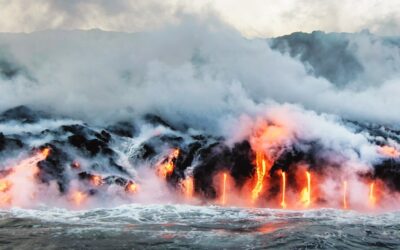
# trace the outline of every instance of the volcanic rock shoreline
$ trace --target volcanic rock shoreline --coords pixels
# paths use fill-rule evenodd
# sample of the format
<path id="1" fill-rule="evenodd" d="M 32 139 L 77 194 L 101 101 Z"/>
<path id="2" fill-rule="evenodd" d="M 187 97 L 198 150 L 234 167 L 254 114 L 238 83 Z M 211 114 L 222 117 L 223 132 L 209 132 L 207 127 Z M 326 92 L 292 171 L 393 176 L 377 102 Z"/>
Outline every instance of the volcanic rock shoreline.
<path id="1" fill-rule="evenodd" d="M 236 187 L 241 188 L 251 178 L 255 175 L 255 160 L 256 156 L 247 140 L 237 143 L 230 147 L 226 144 L 224 138 L 203 134 L 199 134 L 177 129 L 161 117 L 151 114 L 142 117 L 140 121 L 148 126 L 162 128 L 159 133 L 137 143 L 131 143 L 140 132 L 140 126 L 131 121 L 122 121 L 102 127 L 92 126 L 82 122 L 60 118 L 54 118 L 45 112 L 33 110 L 25 106 L 19 106 L 3 112 L 0 116 L 0 125 L 20 127 L 14 131 L 0 131 L 0 159 L 6 160 L 44 148 L 49 148 L 51 153 L 46 159 L 38 163 L 39 171 L 38 178 L 43 184 L 48 184 L 52 181 L 56 182 L 61 193 L 67 193 L 70 188 L 71 179 L 78 180 L 83 183 L 88 182 L 95 176 L 101 176 L 101 185 L 108 185 L 115 184 L 126 188 L 129 183 L 136 182 L 135 169 L 139 166 L 154 166 L 160 162 L 165 162 L 168 156 L 164 153 L 166 149 L 179 149 L 179 154 L 173 161 L 175 167 L 171 175 L 166 178 L 171 188 L 177 188 L 182 180 L 188 175 L 192 176 L 194 181 L 194 191 L 198 196 L 208 199 L 215 199 L 217 196 L 213 181 L 213 176 L 220 171 L 228 172 L 234 180 Z M 287 172 L 291 185 L 295 187 L 299 185 L 294 176 L 296 165 L 301 162 L 308 164 L 313 171 L 320 172 L 327 161 L 320 152 L 320 146 L 318 141 L 298 141 L 298 143 L 286 148 L 282 148 L 267 175 L 272 177 L 277 175 L 280 170 Z M 374 164 L 374 171 L 367 176 L 360 173 L 360 178 L 372 178 L 381 180 L 394 191 L 400 191 L 400 161 L 396 158 L 383 158 L 378 162 Z M 400 131 L 387 128 L 377 125 L 368 125 L 357 122 L 347 121 L 348 126 L 352 126 L 356 131 L 368 133 L 372 143 L 379 145 L 389 140 L 399 142 Z M 268 199 L 276 195 L 279 190 L 279 183 L 272 180 Z M 96 187 L 87 184 L 86 194 L 96 195 L 98 191 Z M 3 164 L 0 175 L 6 175 L 10 167 Z M 57 125 L 46 126 L 46 123 L 60 121 Z M 123 161 L 124 155 L 128 155 L 128 161 Z"/>

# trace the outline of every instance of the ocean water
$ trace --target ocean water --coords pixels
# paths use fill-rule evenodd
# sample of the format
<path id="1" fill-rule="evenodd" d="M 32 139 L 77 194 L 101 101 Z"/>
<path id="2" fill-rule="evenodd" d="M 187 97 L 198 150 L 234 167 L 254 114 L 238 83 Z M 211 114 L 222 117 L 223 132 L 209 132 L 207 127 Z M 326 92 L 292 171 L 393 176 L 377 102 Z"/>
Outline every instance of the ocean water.
<path id="1" fill-rule="evenodd" d="M 257 209 L 210 206 L 168 205 L 150 205 L 132 204 L 112 208 L 72 211 L 66 209 L 42 207 L 38 209 L 21 209 L 1 210 L 0 215 L 0 249 L 188 249 L 263 249 L 267 248 L 282 249 L 400 249 L 400 212 L 370 214 L 332 209 L 324 209 L 301 211 L 289 211 L 263 208 Z"/>

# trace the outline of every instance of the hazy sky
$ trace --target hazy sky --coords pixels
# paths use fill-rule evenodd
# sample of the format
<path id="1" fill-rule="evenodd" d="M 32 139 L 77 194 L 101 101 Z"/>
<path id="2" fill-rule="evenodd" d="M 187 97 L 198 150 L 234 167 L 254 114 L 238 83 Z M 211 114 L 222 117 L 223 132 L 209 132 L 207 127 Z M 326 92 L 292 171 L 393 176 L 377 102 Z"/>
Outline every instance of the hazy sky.
<path id="1" fill-rule="evenodd" d="M 277 1 L 257 0 L 136 0 L 0 0 L 0 32 L 29 32 L 48 29 L 90 29 L 97 28 L 105 30 L 134 32 L 154 29 L 167 23 L 179 22 L 180 16 L 190 14 L 200 15 L 207 19 L 212 15 L 217 15 L 248 37 L 265 37 L 282 35 L 297 31 L 304 31 L 308 32 L 314 30 L 353 32 L 367 28 L 373 33 L 388 35 L 399 35 L 400 21 L 400 0 L 360 0 L 356 1 L 346 0 L 281 0 Z"/>

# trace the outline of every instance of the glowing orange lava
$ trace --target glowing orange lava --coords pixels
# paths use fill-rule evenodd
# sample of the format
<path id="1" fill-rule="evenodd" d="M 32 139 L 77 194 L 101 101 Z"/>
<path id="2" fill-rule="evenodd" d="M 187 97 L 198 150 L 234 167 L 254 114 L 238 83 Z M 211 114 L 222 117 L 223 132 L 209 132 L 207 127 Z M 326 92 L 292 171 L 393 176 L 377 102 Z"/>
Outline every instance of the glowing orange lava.
<path id="1" fill-rule="evenodd" d="M 343 208 L 346 209 L 348 208 L 347 195 L 347 181 L 344 181 L 343 184 Z"/>
<path id="2" fill-rule="evenodd" d="M 0 180 L 0 192 L 5 192 L 11 187 L 11 183 L 7 180 Z"/>
<path id="3" fill-rule="evenodd" d="M 73 202 L 77 205 L 79 205 L 86 199 L 87 195 L 82 192 L 78 191 L 76 191 L 72 193 L 72 198 Z"/>
<path id="4" fill-rule="evenodd" d="M 126 187 L 125 190 L 128 192 L 132 193 L 136 193 L 137 191 L 137 184 L 136 184 L 133 182 L 129 182 Z"/>
<path id="5" fill-rule="evenodd" d="M 375 189 L 374 191 L 375 187 L 375 182 L 371 182 L 369 188 L 369 202 L 371 206 L 375 206 L 376 202 Z"/>
<path id="6" fill-rule="evenodd" d="M 389 157 L 394 158 L 400 157 L 400 153 L 396 148 L 386 145 L 384 146 L 382 146 L 378 149 L 379 153 L 380 153 L 385 156 Z"/>
<path id="7" fill-rule="evenodd" d="M 91 182 L 94 186 L 98 186 L 102 185 L 103 182 L 101 176 L 95 175 L 94 174 L 91 178 Z"/>
<path id="8" fill-rule="evenodd" d="M 46 158 L 50 155 L 51 150 L 50 149 L 50 148 L 44 148 L 41 152 L 41 153 L 45 159 Z"/>
<path id="9" fill-rule="evenodd" d="M 286 208 L 287 205 L 285 200 L 286 192 L 286 173 L 282 171 L 281 173 L 282 179 L 282 183 L 281 187 L 282 185 L 281 198 L 281 202 L 280 204 L 282 208 Z"/>
<path id="10" fill-rule="evenodd" d="M 194 182 L 193 177 L 188 177 L 182 181 L 182 186 L 184 194 L 186 198 L 191 198 L 193 197 L 194 189 Z"/>
<path id="11" fill-rule="evenodd" d="M 301 191 L 301 202 L 304 203 L 305 206 L 309 206 L 311 203 L 311 175 L 309 171 L 306 171 L 307 186 Z"/>
<path id="12" fill-rule="evenodd" d="M 168 161 L 160 165 L 158 169 L 159 175 L 165 178 L 173 173 L 174 169 L 174 161 L 178 158 L 179 154 L 179 149 L 175 149 L 168 157 Z"/>
<path id="13" fill-rule="evenodd" d="M 8 206 L 12 204 L 12 200 L 11 195 L 10 195 L 6 193 L 7 194 L 2 194 L 4 195 L 0 196 L 0 206 Z"/>
<path id="14" fill-rule="evenodd" d="M 263 183 L 266 172 L 266 162 L 263 156 L 259 153 L 257 153 L 256 160 L 256 184 L 253 189 L 252 191 L 252 195 L 251 197 L 253 202 L 257 200 L 263 188 Z M 261 160 L 261 165 L 260 163 Z"/>
<path id="15" fill-rule="evenodd" d="M 226 204 L 226 187 L 227 177 L 227 173 L 223 173 L 222 178 L 222 189 L 221 200 L 221 204 L 224 205 Z"/>

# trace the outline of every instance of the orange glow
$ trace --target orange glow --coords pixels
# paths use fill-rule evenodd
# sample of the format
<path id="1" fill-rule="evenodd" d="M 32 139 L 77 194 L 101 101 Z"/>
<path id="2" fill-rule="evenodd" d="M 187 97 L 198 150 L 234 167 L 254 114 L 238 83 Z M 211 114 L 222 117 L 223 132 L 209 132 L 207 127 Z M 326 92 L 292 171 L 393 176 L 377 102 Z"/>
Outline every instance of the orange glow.
<path id="1" fill-rule="evenodd" d="M 272 144 L 277 143 L 288 136 L 288 134 L 286 130 L 280 126 L 270 125 L 261 124 L 260 130 L 258 132 L 259 136 L 257 138 L 261 140 L 261 144 L 263 142 L 268 144 Z"/>
<path id="2" fill-rule="evenodd" d="M 49 149 L 51 148 L 45 148 L 41 151 L 41 153 L 45 159 L 46 158 L 49 156 L 51 150 Z"/>
<path id="3" fill-rule="evenodd" d="M 180 150 L 179 149 L 175 149 L 172 154 L 173 157 L 176 158 L 179 156 Z"/>
<path id="4" fill-rule="evenodd" d="M 302 189 L 301 194 L 301 202 L 305 204 L 304 205 L 308 207 L 311 203 L 311 175 L 309 171 L 306 171 L 307 185 L 307 186 Z"/>
<path id="5" fill-rule="evenodd" d="M 281 175 L 282 177 L 282 183 L 281 187 L 282 185 L 281 202 L 280 204 L 282 208 L 286 208 L 287 205 L 285 200 L 286 192 L 286 173 L 282 171 Z"/>
<path id="6" fill-rule="evenodd" d="M 126 191 L 130 192 L 131 193 L 136 193 L 137 191 L 137 184 L 136 184 L 133 182 L 129 182 L 126 187 Z"/>
<path id="7" fill-rule="evenodd" d="M 11 183 L 7 180 L 0 180 L 0 192 L 6 192 L 11 187 Z"/>
<path id="8" fill-rule="evenodd" d="M 388 157 L 395 158 L 400 157 L 400 152 L 395 148 L 390 146 L 384 145 L 386 146 L 381 146 L 378 150 L 379 153 L 383 155 Z"/>
<path id="9" fill-rule="evenodd" d="M 173 173 L 174 169 L 174 160 L 176 160 L 178 158 L 179 154 L 179 149 L 175 149 L 168 157 L 168 158 L 167 162 L 164 163 L 159 166 L 158 171 L 159 175 L 165 178 Z"/>
<path id="10" fill-rule="evenodd" d="M 184 194 L 186 198 L 191 198 L 193 197 L 194 189 L 194 184 L 193 177 L 188 177 L 182 181 L 182 189 L 183 187 Z"/>
<path id="11" fill-rule="evenodd" d="M 258 153 L 257 152 L 256 161 L 256 184 L 253 189 L 252 191 L 252 195 L 251 197 L 253 202 L 258 199 L 259 196 L 263 188 L 263 183 L 266 172 L 266 162 L 262 154 Z M 260 162 L 260 158 L 261 160 L 261 165 Z"/>
<path id="12" fill-rule="evenodd" d="M 226 204 L 226 187 L 227 177 L 227 173 L 223 173 L 222 178 L 222 189 L 221 200 L 221 204 L 224 205 Z"/>
<path id="13" fill-rule="evenodd" d="M 77 205 L 79 205 L 86 199 L 87 195 L 82 192 L 78 191 L 76 191 L 72 193 L 72 198 L 73 202 Z"/>
<path id="14" fill-rule="evenodd" d="M 6 193 L 7 194 L 2 194 L 4 195 L 0 196 L 0 206 L 10 206 L 12 203 L 12 199 L 10 195 Z"/>
<path id="15" fill-rule="evenodd" d="M 346 209 L 348 208 L 347 195 L 347 181 L 344 181 L 343 184 L 343 208 Z"/>
<path id="16" fill-rule="evenodd" d="M 371 182 L 373 183 L 370 183 L 369 192 L 369 202 L 371 206 L 375 206 L 376 202 L 375 189 L 374 191 L 375 187 L 375 182 Z"/>
<path id="17" fill-rule="evenodd" d="M 91 182 L 94 186 L 98 186 L 102 185 L 103 182 L 101 176 L 95 175 L 94 174 L 91 178 Z"/>

